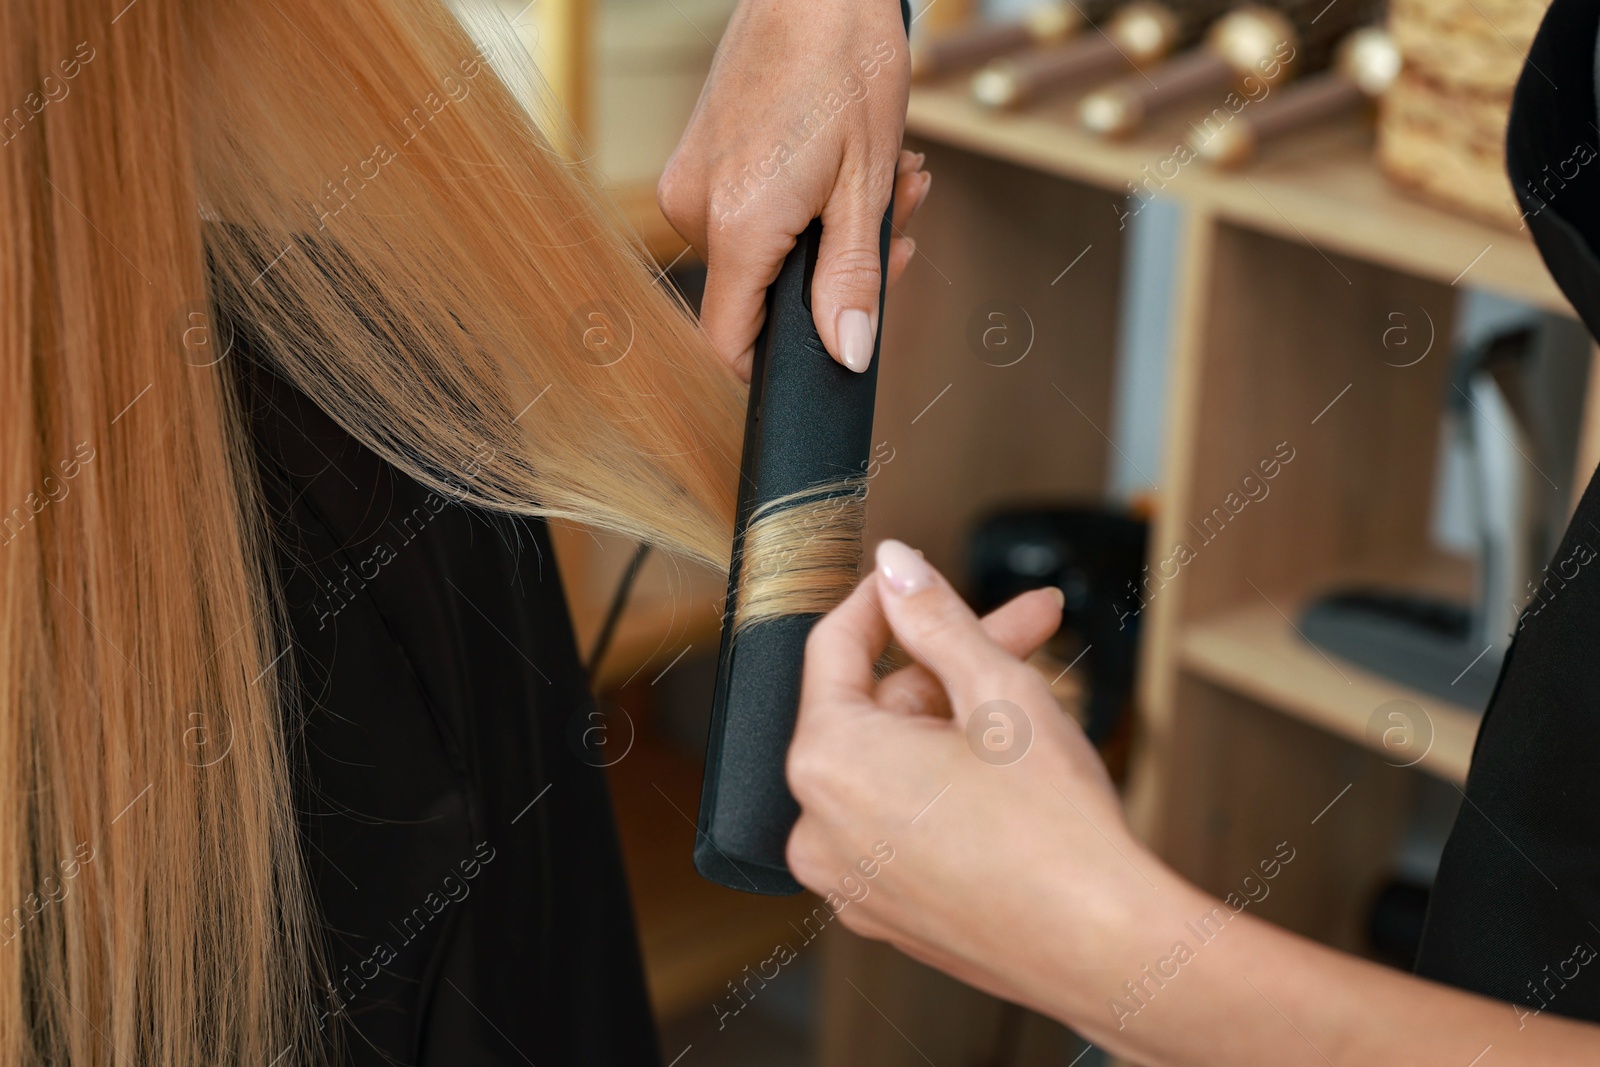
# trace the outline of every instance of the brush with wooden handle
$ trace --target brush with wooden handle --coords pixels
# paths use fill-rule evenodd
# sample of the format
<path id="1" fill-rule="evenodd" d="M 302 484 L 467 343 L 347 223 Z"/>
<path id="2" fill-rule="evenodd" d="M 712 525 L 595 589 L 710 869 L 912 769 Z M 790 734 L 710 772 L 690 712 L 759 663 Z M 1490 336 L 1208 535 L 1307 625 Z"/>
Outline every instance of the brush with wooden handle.
<path id="1" fill-rule="evenodd" d="M 1093 33 L 1085 33 L 1056 44 L 1042 46 L 994 60 L 972 77 L 971 92 L 976 101 L 990 108 L 1015 110 L 1088 81 L 1112 76 L 1130 65 L 1137 69 L 1156 62 L 1194 40 L 1209 22 L 1225 11 L 1227 0 L 1189 0 L 1183 4 L 1154 0 L 1135 0 L 1122 6 Z"/>
<path id="2" fill-rule="evenodd" d="M 1110 10 L 1111 0 L 1092 0 L 1086 4 L 1049 0 L 1034 7 L 1021 17 L 1005 21 L 977 22 L 926 40 L 915 40 L 910 48 L 912 80 L 930 80 L 968 69 L 1000 56 L 1036 45 L 1067 40 Z"/>
<path id="3" fill-rule="evenodd" d="M 1352 33 L 1340 44 L 1334 67 L 1290 86 L 1253 109 L 1242 111 L 1231 121 L 1213 130 L 1207 125 L 1193 127 L 1187 141 L 1199 157 L 1218 167 L 1236 167 L 1247 161 L 1263 145 L 1333 117 L 1371 106 L 1395 81 L 1401 66 L 1401 55 L 1391 35 L 1376 27 L 1365 27 Z"/>
<path id="4" fill-rule="evenodd" d="M 1139 129 L 1150 117 L 1208 95 L 1222 95 L 1238 86 L 1254 100 L 1254 88 L 1275 86 L 1303 71 L 1325 68 L 1338 41 L 1349 31 L 1372 20 L 1380 0 L 1281 0 L 1272 4 L 1250 4 L 1231 11 L 1209 28 L 1200 46 L 1150 70 L 1126 77 L 1086 96 L 1079 106 L 1079 119 L 1088 130 L 1108 136 L 1125 136 Z"/>
<path id="5" fill-rule="evenodd" d="M 1079 106 L 1079 119 L 1088 130 L 1111 137 L 1125 136 L 1139 129 L 1150 117 L 1209 93 L 1221 93 L 1244 78 L 1255 74 L 1271 85 L 1287 78 L 1296 50 L 1296 36 L 1292 24 L 1277 11 L 1260 7 L 1248 7 L 1233 11 L 1214 24 L 1202 45 L 1160 65 L 1152 71 L 1126 77 L 1086 96 Z"/>

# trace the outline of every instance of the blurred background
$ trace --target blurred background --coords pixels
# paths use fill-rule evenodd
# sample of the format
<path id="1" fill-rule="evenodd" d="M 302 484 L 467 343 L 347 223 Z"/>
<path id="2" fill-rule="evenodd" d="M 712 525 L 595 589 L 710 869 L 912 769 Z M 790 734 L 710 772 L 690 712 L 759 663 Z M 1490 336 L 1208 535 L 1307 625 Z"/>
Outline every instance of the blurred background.
<path id="1" fill-rule="evenodd" d="M 919 252 L 887 305 L 870 487 L 868 543 L 892 535 L 924 550 L 980 609 L 1047 582 L 1067 594 L 1067 626 L 1034 664 L 1108 757 L 1136 828 L 1183 875 L 1224 896 L 1285 842 L 1296 855 L 1254 910 L 1309 937 L 1408 968 L 1440 850 L 1455 813 L 1479 720 L 1519 615 L 1555 598 L 1595 553 L 1551 554 L 1600 454 L 1592 345 L 1538 259 L 1503 167 L 1503 133 L 1512 90 L 1545 5 L 1538 0 L 1285 0 L 1258 7 L 1208 0 L 936 0 L 916 3 L 907 145 L 925 153 L 937 189 L 912 226 Z M 816 916 L 817 900 L 749 897 L 700 881 L 690 863 L 718 632 L 721 579 L 648 555 L 613 629 L 605 624 L 620 577 L 638 561 L 633 545 L 569 525 L 555 534 L 582 648 L 595 650 L 600 707 L 574 746 L 610 773 L 665 1059 L 673 1064 L 1092 1065 L 1108 1062 L 1058 1025 L 964 987 Z M 550 88 L 563 148 L 598 172 L 648 255 L 693 303 L 704 272 L 656 210 L 653 188 L 693 108 L 733 2 L 718 0 L 459 0 L 462 16 L 511 24 Z M 1547 203 L 1600 149 L 1577 144 L 1528 191 Z M 797 124 L 820 105 L 794 100 Z"/>

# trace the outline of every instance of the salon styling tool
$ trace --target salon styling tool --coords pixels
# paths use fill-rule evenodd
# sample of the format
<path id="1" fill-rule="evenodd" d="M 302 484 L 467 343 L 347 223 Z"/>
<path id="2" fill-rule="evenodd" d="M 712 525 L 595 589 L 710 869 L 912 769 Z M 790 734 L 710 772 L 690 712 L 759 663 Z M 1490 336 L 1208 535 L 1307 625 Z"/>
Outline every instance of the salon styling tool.
<path id="1" fill-rule="evenodd" d="M 877 349 L 868 370 L 857 375 L 829 357 L 815 330 L 808 296 L 822 227 L 813 221 L 786 260 L 768 295 L 766 322 L 755 349 L 735 533 L 695 852 L 695 865 L 702 875 L 727 887 L 765 893 L 798 892 L 784 859 L 787 836 L 799 812 L 785 782 L 785 760 L 798 706 L 804 644 L 817 615 L 788 615 L 741 628 L 736 624 L 749 527 L 757 507 L 838 480 L 840 473 L 861 471 L 868 459 L 878 363 Z M 879 247 L 886 263 L 890 227 L 885 219 Z"/>
<path id="2" fill-rule="evenodd" d="M 1110 77 L 1131 66 L 1145 68 L 1195 40 L 1206 25 L 1226 11 L 1226 0 L 1191 0 L 1185 3 L 1168 3 L 1155 0 L 1136 0 L 1121 7 L 1094 33 L 995 59 L 972 77 L 971 93 L 976 102 L 995 109 L 1017 109 L 1084 82 Z"/>
<path id="3" fill-rule="evenodd" d="M 1236 167 L 1248 161 L 1260 147 L 1326 120 L 1371 106 L 1393 83 L 1401 68 L 1401 56 L 1392 38 L 1378 27 L 1364 27 L 1352 33 L 1340 44 L 1333 67 L 1287 87 L 1258 106 L 1241 111 L 1233 122 L 1214 130 L 1203 126 L 1192 129 L 1188 141 L 1199 157 L 1219 167 Z"/>
<path id="4" fill-rule="evenodd" d="M 1297 631 L 1318 649 L 1421 692 L 1480 711 L 1487 706 L 1512 634 L 1520 628 L 1519 609 L 1530 618 L 1595 556 L 1592 551 L 1576 552 L 1540 572 L 1539 561 L 1550 559 L 1561 522 L 1551 522 L 1566 498 L 1518 464 L 1506 464 L 1498 454 L 1509 446 L 1541 470 L 1551 467 L 1546 455 L 1550 444 L 1529 386 L 1529 366 L 1539 354 L 1537 330 L 1524 324 L 1496 333 L 1458 358 L 1446 401 L 1471 468 L 1471 486 L 1480 551 L 1475 603 L 1467 603 L 1423 590 L 1367 585 L 1333 590 L 1310 603 L 1298 621 Z M 1507 410 L 1511 420 L 1504 427 L 1489 419 L 1485 409 Z"/>
<path id="5" fill-rule="evenodd" d="M 1367 943 L 1377 958 L 1395 968 L 1408 972 L 1414 970 L 1423 935 L 1431 889 L 1429 885 L 1398 874 L 1381 887 L 1373 900 L 1366 924 Z"/>
<path id="6" fill-rule="evenodd" d="M 1062 629 L 1052 641 L 1075 639 L 1083 651 L 1063 656 L 1088 675 L 1083 724 L 1090 741 L 1102 746 L 1116 734 L 1132 704 L 1142 615 L 1127 591 L 1136 588 L 1146 556 L 1149 523 L 1134 515 L 1097 506 L 1061 506 L 1008 510 L 988 517 L 974 531 L 967 554 L 974 608 L 982 613 L 994 610 L 1020 593 L 1051 585 L 1063 593 Z"/>
<path id="7" fill-rule="evenodd" d="M 976 22 L 925 41 L 919 40 L 911 46 L 911 70 L 913 80 L 931 80 L 979 65 L 993 58 L 1038 44 L 1062 40 L 1073 35 L 1109 7 L 1107 0 L 1099 0 L 1083 5 L 1056 0 L 1050 0 L 1034 7 L 1019 18 L 1004 21 Z"/>
<path id="8" fill-rule="evenodd" d="M 785 763 L 798 709 L 805 642 L 819 614 L 786 615 L 740 625 L 740 603 L 750 530 L 761 508 L 840 485 L 842 476 L 863 475 L 869 462 L 881 333 L 875 338 L 872 361 L 864 372 L 853 372 L 830 358 L 814 326 L 810 290 L 822 233 L 821 220 L 813 220 L 786 258 L 767 295 L 766 318 L 754 350 L 733 545 L 694 854 L 696 869 L 707 879 L 733 889 L 775 895 L 800 892 L 785 859 L 787 839 L 800 811 L 786 783 Z M 880 270 L 886 280 L 893 208 L 893 193 L 880 225 Z M 909 33 L 910 7 L 902 0 L 902 14 Z M 882 322 L 883 290 L 880 286 L 878 322 Z M 762 562 L 780 568 L 788 564 L 781 559 Z M 864 481 L 854 490 L 864 496 Z"/>
<path id="9" fill-rule="evenodd" d="M 1079 106 L 1080 120 L 1087 129 L 1110 137 L 1126 136 L 1138 130 L 1150 117 L 1208 94 L 1222 95 L 1237 87 L 1249 101 L 1260 102 L 1255 92 L 1270 89 L 1303 71 L 1317 71 L 1328 65 L 1337 42 L 1351 30 L 1370 21 L 1378 5 L 1374 0 L 1349 0 L 1331 5 L 1315 0 L 1284 0 L 1271 6 L 1253 4 L 1237 8 L 1210 26 L 1201 45 L 1151 70 L 1130 75 L 1086 96 Z"/>

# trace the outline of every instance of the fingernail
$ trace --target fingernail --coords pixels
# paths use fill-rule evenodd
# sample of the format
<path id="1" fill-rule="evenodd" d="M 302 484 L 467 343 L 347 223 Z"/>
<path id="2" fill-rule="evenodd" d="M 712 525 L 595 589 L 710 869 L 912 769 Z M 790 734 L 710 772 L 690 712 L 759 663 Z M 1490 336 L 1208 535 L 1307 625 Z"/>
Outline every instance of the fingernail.
<path id="1" fill-rule="evenodd" d="M 934 176 L 929 172 L 924 172 L 921 193 L 919 199 L 919 203 L 927 197 L 931 189 L 931 184 Z"/>
<path id="2" fill-rule="evenodd" d="M 925 164 L 926 158 L 925 153 L 919 152 L 915 154 L 913 170 L 921 170 Z"/>
<path id="3" fill-rule="evenodd" d="M 840 345 L 842 362 L 851 370 L 859 373 L 866 370 L 871 361 L 874 341 L 870 318 L 864 310 L 847 307 L 839 312 L 836 323 L 836 333 Z"/>
<path id="4" fill-rule="evenodd" d="M 886 540 L 879 543 L 876 552 L 877 568 L 892 591 L 903 596 L 911 596 L 930 587 L 934 580 L 934 571 L 921 555 L 905 544 L 896 540 Z"/>
<path id="5" fill-rule="evenodd" d="M 1065 596 L 1063 591 L 1059 587 L 1051 586 L 1046 589 L 1052 596 L 1056 603 L 1058 609 L 1064 609 L 1065 601 Z"/>

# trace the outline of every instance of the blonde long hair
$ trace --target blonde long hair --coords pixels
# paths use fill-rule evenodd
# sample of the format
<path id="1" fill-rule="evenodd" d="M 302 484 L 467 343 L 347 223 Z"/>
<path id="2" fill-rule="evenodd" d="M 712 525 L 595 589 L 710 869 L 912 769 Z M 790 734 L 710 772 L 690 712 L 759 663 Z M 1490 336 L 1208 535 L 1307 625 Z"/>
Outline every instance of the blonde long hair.
<path id="1" fill-rule="evenodd" d="M 267 532 L 227 360 L 209 333 L 219 304 L 262 336 L 266 359 L 359 439 L 411 476 L 449 496 L 504 511 L 566 517 L 648 540 L 722 568 L 727 566 L 745 393 L 618 231 L 581 172 L 555 155 L 476 44 L 438 3 L 412 0 L 5 0 L 0 7 L 0 463 L 0 1063 L 289 1065 L 317 1058 L 316 926 L 298 862 L 282 704 L 286 658 L 264 564 Z"/>

